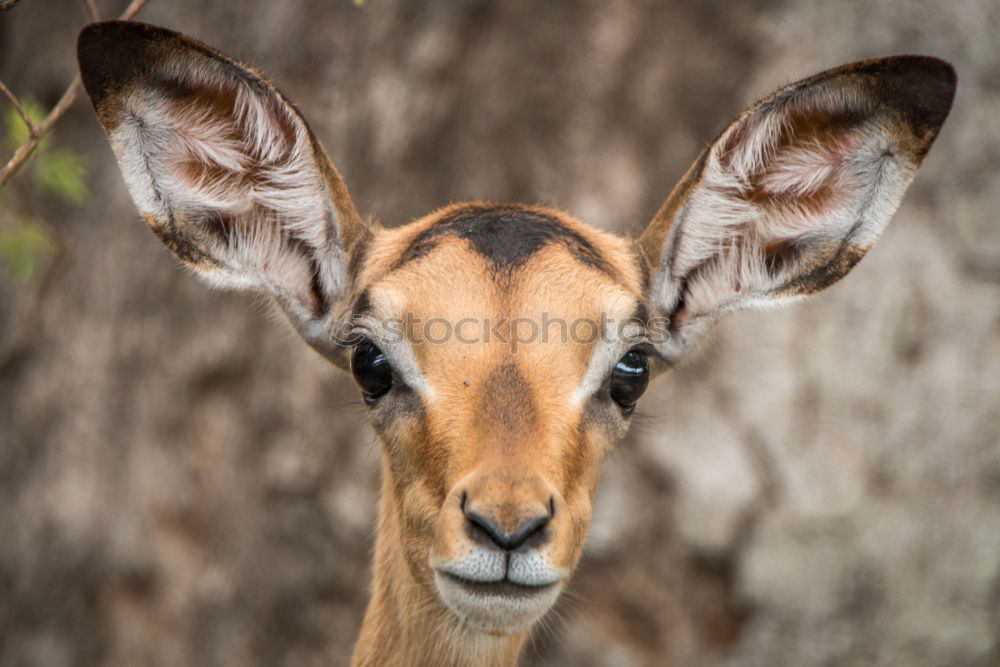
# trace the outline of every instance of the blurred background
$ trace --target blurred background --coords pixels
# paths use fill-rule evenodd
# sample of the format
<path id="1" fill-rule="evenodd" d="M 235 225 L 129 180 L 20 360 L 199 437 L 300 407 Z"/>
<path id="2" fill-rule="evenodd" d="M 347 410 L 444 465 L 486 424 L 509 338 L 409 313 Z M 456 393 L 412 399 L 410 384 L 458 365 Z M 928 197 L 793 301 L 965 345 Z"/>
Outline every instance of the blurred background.
<path id="1" fill-rule="evenodd" d="M 1000 666 L 1000 45 L 1000 2 L 979 1 L 620 1 L 150 0 L 138 18 L 189 34 L 263 70 L 296 102 L 344 174 L 360 210 L 393 226 L 450 201 L 474 198 L 539 202 L 561 207 L 605 229 L 638 233 L 703 146 L 743 107 L 783 83 L 856 59 L 913 51 L 952 60 L 961 78 L 954 110 L 884 238 L 849 277 L 818 298 L 785 311 L 732 315 L 688 362 L 649 391 L 630 436 L 607 464 L 586 555 L 569 593 L 532 641 L 524 665 L 841 666 Z M 366 601 L 377 484 L 377 450 L 352 382 L 301 343 L 286 324 L 249 296 L 210 292 L 186 273 L 140 222 L 87 98 L 80 96 L 37 155 L 0 193 L 0 665 L 346 665 Z M 0 15 L 0 80 L 44 114 L 75 74 L 75 37 L 88 16 L 79 0 L 25 0 Z M 4 162 L 27 131 L 2 98 Z M 122 0 L 95 0 L 105 18 L 123 10 Z"/>

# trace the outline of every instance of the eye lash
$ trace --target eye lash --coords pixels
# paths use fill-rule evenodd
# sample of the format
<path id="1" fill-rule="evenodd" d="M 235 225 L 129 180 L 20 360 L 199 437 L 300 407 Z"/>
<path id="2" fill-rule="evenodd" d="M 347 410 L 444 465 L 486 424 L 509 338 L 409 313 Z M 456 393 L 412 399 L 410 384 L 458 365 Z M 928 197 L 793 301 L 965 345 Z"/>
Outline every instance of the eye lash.
<path id="1" fill-rule="evenodd" d="M 355 341 L 351 346 L 351 349 L 355 349 L 362 343 L 371 341 L 370 337 L 364 329 L 352 327 L 348 334 L 350 339 Z"/>
<path id="2" fill-rule="evenodd" d="M 659 350 L 655 344 L 648 340 L 647 339 L 629 349 L 642 352 L 646 354 L 658 364 L 663 364 L 670 369 L 675 365 L 673 361 L 667 357 Z"/>
<path id="3" fill-rule="evenodd" d="M 353 348 L 364 341 L 368 341 L 374 343 L 375 337 L 371 328 L 362 320 L 359 321 L 355 320 L 351 324 L 348 335 L 352 340 L 356 339 L 351 347 Z"/>
<path id="4" fill-rule="evenodd" d="M 630 345 L 626 352 L 640 352 L 652 358 L 660 358 L 660 356 L 654 345 L 649 340 L 645 339 L 635 344 Z"/>

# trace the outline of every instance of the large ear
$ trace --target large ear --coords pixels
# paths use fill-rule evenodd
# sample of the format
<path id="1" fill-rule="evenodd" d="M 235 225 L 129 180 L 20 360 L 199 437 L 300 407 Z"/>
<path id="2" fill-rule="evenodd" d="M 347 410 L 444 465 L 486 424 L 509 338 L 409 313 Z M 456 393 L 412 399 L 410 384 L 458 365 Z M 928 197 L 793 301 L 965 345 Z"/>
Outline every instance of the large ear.
<path id="1" fill-rule="evenodd" d="M 650 270 L 649 300 L 654 312 L 668 320 L 670 336 L 662 351 L 669 356 L 681 352 L 695 333 L 723 313 L 741 308 L 777 305 L 819 291 L 841 278 L 865 255 L 885 227 L 949 113 L 957 82 L 951 65 L 931 57 L 901 56 L 856 63 L 825 72 L 781 89 L 744 111 L 699 158 L 664 204 L 639 241 Z"/>
<path id="2" fill-rule="evenodd" d="M 341 349 L 331 338 L 335 305 L 346 296 L 349 287 L 348 256 L 367 232 L 338 173 L 298 112 L 262 76 L 204 45 L 170 30 L 132 22 L 108 22 L 88 25 L 79 36 L 78 55 L 83 81 L 113 148 L 133 200 L 154 233 L 185 264 L 214 287 L 255 290 L 275 297 L 307 342 L 335 362 L 342 363 Z"/>

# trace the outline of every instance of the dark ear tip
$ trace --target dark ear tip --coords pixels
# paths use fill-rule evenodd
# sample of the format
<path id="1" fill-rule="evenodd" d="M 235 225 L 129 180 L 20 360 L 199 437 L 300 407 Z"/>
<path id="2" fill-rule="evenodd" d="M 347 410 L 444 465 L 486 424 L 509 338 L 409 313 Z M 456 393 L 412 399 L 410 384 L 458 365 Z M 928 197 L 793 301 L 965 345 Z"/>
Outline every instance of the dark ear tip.
<path id="1" fill-rule="evenodd" d="M 913 55 L 905 55 L 890 59 L 897 61 L 903 78 L 921 88 L 932 89 L 941 95 L 942 99 L 947 98 L 949 106 L 957 88 L 958 77 L 953 65 L 947 61 L 933 56 Z"/>
<path id="2" fill-rule="evenodd" d="M 175 38 L 177 33 L 157 26 L 131 21 L 106 21 L 87 25 L 80 32 L 77 43 L 78 63 L 85 88 L 96 105 L 110 92 L 121 88 L 142 70 L 145 58 L 154 44 Z"/>
<path id="3" fill-rule="evenodd" d="M 949 62 L 936 57 L 920 55 L 900 55 L 872 62 L 872 73 L 876 74 L 877 88 L 887 103 L 897 108 L 917 131 L 930 130 L 935 133 L 943 124 L 951 109 L 957 87 L 957 73 Z"/>
<path id="4" fill-rule="evenodd" d="M 171 31 L 147 24 L 130 21 L 112 20 L 88 24 L 81 31 L 78 37 L 77 48 L 78 56 L 82 65 L 85 58 L 103 48 L 112 48 L 125 42 L 148 40 L 170 35 Z"/>
<path id="5" fill-rule="evenodd" d="M 930 79 L 936 79 L 950 83 L 953 87 L 957 82 L 957 75 L 953 66 L 950 62 L 934 56 L 918 55 L 901 55 L 889 60 L 897 60 L 902 67 L 918 71 Z"/>
<path id="6" fill-rule="evenodd" d="M 78 40 L 78 44 L 96 41 L 111 41 L 131 38 L 154 39 L 168 38 L 180 35 L 174 31 L 162 27 L 136 21 L 108 20 L 88 24 L 81 30 Z"/>

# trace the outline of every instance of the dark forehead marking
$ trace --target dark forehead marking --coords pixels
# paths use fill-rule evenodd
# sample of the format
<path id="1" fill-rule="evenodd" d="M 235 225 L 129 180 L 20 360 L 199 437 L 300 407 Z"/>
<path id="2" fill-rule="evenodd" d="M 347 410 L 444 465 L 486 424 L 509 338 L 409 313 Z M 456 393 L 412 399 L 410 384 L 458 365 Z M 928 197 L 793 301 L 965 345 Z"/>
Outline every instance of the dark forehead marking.
<path id="1" fill-rule="evenodd" d="M 396 268 L 430 253 L 443 237 L 456 237 L 468 241 L 471 247 L 491 261 L 496 271 L 509 274 L 526 262 L 534 254 L 550 243 L 558 243 L 566 247 L 578 261 L 613 276 L 613 271 L 591 242 L 555 217 L 523 207 L 509 205 L 505 206 L 470 206 L 456 210 L 416 236 L 395 264 Z"/>

